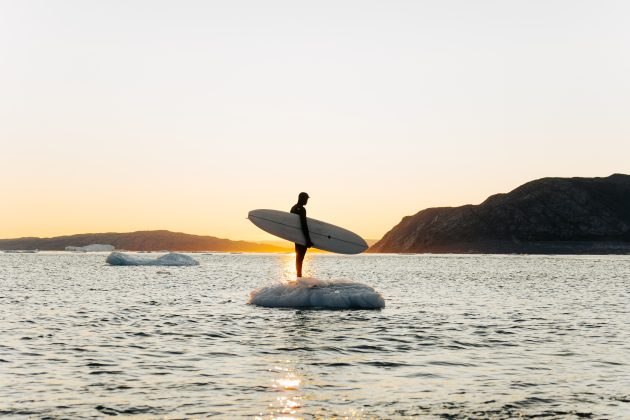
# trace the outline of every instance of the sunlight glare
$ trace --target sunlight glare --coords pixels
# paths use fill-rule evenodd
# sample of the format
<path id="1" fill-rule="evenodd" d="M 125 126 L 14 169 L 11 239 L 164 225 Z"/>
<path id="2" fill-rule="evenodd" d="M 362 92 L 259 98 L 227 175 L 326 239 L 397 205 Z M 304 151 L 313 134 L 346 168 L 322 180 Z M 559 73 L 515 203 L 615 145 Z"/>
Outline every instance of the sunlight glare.
<path id="1" fill-rule="evenodd" d="M 280 385 L 283 389 L 288 390 L 294 390 L 298 389 L 301 384 L 301 380 L 298 378 L 284 378 L 276 380 L 277 384 Z"/>

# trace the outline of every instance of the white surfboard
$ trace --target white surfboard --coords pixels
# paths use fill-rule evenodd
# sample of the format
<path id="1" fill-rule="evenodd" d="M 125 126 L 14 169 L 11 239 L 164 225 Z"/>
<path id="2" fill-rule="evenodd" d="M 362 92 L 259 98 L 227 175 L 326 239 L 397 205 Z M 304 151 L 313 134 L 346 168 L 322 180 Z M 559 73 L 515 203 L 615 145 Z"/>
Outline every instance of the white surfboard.
<path id="1" fill-rule="evenodd" d="M 314 247 L 322 250 L 344 254 L 357 254 L 365 251 L 368 247 L 366 241 L 356 234 L 350 231 L 337 226 L 307 217 L 307 224 L 312 243 Z M 259 228 L 273 235 L 294 243 L 306 245 L 306 241 L 301 226 L 299 215 L 277 210 L 263 209 L 249 211 L 248 219 Z"/>

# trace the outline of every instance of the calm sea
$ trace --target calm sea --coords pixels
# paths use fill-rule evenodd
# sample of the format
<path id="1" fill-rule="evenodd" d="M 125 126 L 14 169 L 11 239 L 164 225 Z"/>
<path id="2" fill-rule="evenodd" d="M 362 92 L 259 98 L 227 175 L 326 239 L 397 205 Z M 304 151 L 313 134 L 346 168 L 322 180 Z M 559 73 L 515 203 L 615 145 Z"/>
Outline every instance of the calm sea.
<path id="1" fill-rule="evenodd" d="M 291 255 L 215 254 L 190 254 L 202 264 L 196 267 L 113 267 L 105 264 L 106 254 L 0 254 L 0 415 L 42 418 L 99 418 L 116 415 L 143 418 L 351 418 L 498 418 L 521 417 L 572 418 L 630 418 L 630 256 L 561 256 L 313 255 L 306 258 L 306 273 L 320 279 L 348 279 L 370 285 L 383 295 L 387 306 L 381 310 L 329 310 L 264 308 L 246 304 L 252 290 L 291 278 L 293 260 Z"/>

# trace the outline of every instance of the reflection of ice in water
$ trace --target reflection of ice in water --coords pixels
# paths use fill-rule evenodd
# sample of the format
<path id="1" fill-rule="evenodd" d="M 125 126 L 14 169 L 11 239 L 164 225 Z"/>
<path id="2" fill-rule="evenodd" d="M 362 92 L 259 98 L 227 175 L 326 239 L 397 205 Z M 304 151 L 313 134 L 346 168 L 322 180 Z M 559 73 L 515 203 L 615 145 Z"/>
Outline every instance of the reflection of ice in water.
<path id="1" fill-rule="evenodd" d="M 251 292 L 249 303 L 260 306 L 271 307 L 317 308 L 338 309 L 376 309 L 383 308 L 385 304 L 383 297 L 371 287 L 364 284 L 342 279 L 336 280 L 323 280 L 305 277 L 296 280 L 279 283 L 261 288 Z"/>

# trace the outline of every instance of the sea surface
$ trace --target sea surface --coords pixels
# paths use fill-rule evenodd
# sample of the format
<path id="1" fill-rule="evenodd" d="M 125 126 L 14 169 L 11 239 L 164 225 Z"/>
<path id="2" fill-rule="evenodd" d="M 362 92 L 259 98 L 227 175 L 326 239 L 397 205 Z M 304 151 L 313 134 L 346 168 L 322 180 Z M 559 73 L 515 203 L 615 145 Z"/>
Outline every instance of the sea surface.
<path id="1" fill-rule="evenodd" d="M 293 255 L 189 254 L 201 263 L 195 267 L 118 267 L 105 265 L 106 253 L 82 254 L 42 252 L 35 254 L 0 254 L 0 415 L 10 417 L 49 418 L 101 418 L 112 416 L 139 418 L 359 419 L 436 418 L 630 418 L 630 256 L 361 255 L 357 256 L 309 255 L 305 263 L 306 274 L 321 279 L 346 279 L 370 285 L 383 295 L 387 306 L 380 310 L 333 310 L 264 308 L 247 304 L 250 291 L 293 278 Z"/>

